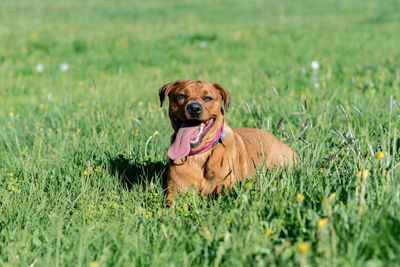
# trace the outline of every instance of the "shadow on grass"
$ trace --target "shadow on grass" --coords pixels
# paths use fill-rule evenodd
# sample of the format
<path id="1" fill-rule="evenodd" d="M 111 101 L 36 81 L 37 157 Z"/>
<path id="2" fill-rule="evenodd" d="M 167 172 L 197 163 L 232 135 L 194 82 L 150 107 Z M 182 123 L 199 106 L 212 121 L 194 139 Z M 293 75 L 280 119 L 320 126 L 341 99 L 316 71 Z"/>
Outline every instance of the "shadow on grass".
<path id="1" fill-rule="evenodd" d="M 115 157 L 111 157 L 110 155 L 107 155 L 108 160 L 111 174 L 119 178 L 122 183 L 129 189 L 131 189 L 133 185 L 141 185 L 144 187 L 151 182 L 160 182 L 164 190 L 166 188 L 167 168 L 168 170 L 167 164 L 160 161 L 152 162 L 154 161 L 147 160 L 143 162 L 135 162 L 130 159 L 124 157 L 124 155 L 119 155 Z"/>

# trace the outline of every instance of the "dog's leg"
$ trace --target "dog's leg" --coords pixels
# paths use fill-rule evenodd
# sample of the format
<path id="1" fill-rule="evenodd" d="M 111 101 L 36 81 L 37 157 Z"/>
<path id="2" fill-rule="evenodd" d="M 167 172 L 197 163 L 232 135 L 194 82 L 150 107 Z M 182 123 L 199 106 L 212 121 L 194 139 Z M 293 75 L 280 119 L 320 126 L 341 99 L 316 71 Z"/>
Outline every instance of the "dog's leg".
<path id="1" fill-rule="evenodd" d="M 202 176 L 202 172 L 201 168 L 191 167 L 191 168 L 185 165 L 189 163 L 185 163 L 180 165 L 171 165 L 169 171 L 167 183 L 167 189 L 168 191 L 166 199 L 166 206 L 170 207 L 175 198 L 176 192 L 178 189 L 182 189 L 184 193 L 191 188 L 194 190 L 199 191 L 201 190 L 202 182 L 204 179 Z"/>

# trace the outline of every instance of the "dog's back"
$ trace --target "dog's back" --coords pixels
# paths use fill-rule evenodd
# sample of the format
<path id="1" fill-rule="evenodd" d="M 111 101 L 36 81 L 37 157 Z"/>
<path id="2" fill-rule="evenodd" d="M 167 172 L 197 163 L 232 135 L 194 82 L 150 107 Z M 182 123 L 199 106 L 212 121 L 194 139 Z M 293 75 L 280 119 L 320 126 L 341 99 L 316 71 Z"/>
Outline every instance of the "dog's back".
<path id="1" fill-rule="evenodd" d="M 258 164 L 257 165 L 261 164 L 266 163 L 268 168 L 272 168 L 280 166 L 292 166 L 296 165 L 298 157 L 296 153 L 287 145 L 281 141 L 277 139 L 274 135 L 264 130 L 253 128 L 236 128 L 238 129 L 233 129 L 234 133 L 242 139 L 247 155 L 251 157 L 250 161 L 251 160 Z"/>

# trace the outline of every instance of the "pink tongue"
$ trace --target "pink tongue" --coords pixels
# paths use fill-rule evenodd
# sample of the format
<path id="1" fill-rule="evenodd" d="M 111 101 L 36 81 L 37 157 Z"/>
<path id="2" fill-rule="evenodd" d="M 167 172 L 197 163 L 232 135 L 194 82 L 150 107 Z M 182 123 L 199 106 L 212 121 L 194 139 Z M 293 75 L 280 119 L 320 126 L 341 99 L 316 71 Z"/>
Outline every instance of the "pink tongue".
<path id="1" fill-rule="evenodd" d="M 190 152 L 190 138 L 198 131 L 199 127 L 200 126 L 194 126 L 190 127 L 185 125 L 182 125 L 178 132 L 174 141 L 171 145 L 169 149 L 167 154 L 170 159 L 174 160 L 186 157 Z"/>

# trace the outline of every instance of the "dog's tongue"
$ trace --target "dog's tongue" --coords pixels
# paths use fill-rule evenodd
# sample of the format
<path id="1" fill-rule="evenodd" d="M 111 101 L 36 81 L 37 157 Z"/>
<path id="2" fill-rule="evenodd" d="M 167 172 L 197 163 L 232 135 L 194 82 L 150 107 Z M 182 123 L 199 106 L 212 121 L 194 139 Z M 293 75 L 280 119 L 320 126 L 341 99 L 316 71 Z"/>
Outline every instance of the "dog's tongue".
<path id="1" fill-rule="evenodd" d="M 184 123 L 180 128 L 173 143 L 171 145 L 169 149 L 167 154 L 170 159 L 174 160 L 186 157 L 190 152 L 190 140 L 197 132 L 199 128 L 199 126 L 189 126 Z"/>

